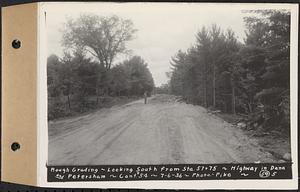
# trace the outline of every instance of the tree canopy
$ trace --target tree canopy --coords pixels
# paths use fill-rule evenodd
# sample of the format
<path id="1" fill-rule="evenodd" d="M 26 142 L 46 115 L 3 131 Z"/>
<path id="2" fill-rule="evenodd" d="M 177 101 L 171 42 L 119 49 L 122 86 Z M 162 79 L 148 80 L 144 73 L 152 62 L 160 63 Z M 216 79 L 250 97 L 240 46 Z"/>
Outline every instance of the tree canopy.
<path id="1" fill-rule="evenodd" d="M 194 45 L 185 52 L 179 50 L 171 60 L 172 71 L 169 86 L 173 94 L 181 95 L 189 102 L 221 110 L 227 112 L 245 114 L 248 116 L 249 124 L 257 128 L 272 128 L 287 131 L 289 127 L 289 66 L 290 60 L 289 56 L 290 46 L 290 12 L 283 10 L 259 10 L 257 11 L 251 11 L 251 16 L 245 17 L 244 21 L 247 28 L 244 43 L 238 41 L 233 31 L 229 29 L 224 31 L 216 25 L 208 27 L 203 27 L 196 35 L 196 41 Z"/>
<path id="2" fill-rule="evenodd" d="M 53 119 L 71 114 L 74 112 L 82 112 L 98 106 L 100 107 L 104 105 L 108 102 L 108 98 L 119 97 L 140 97 L 146 91 L 150 94 L 154 86 L 154 81 L 145 61 L 140 56 L 134 56 L 129 59 L 116 64 L 115 58 L 119 55 L 128 51 L 126 44 L 128 41 L 132 40 L 136 31 L 131 20 L 124 19 L 117 16 L 107 16 L 107 17 L 89 14 L 82 15 L 77 19 L 68 19 L 63 30 L 63 34 L 62 45 L 66 48 L 62 59 L 55 55 L 50 55 L 47 60 L 48 82 L 48 93 L 49 101 L 48 114 L 49 119 Z"/>
<path id="3" fill-rule="evenodd" d="M 114 60 L 118 54 L 126 52 L 126 42 L 132 40 L 136 31 L 131 20 L 123 19 L 117 16 L 109 16 L 107 17 L 90 14 L 81 15 L 77 20 L 69 19 L 65 24 L 63 31 L 63 40 L 62 42 L 65 47 L 75 49 L 79 48 L 87 52 L 88 52 L 96 58 L 97 58 L 101 65 L 107 69 L 110 69 Z"/>

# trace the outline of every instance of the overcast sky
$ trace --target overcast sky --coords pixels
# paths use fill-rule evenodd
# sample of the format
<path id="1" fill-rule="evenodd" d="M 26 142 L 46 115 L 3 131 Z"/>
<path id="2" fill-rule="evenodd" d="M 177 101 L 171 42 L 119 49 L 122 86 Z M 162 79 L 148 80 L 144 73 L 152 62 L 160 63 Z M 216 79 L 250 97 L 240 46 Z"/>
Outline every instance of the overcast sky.
<path id="1" fill-rule="evenodd" d="M 117 15 L 125 19 L 131 19 L 138 30 L 136 34 L 136 38 L 127 44 L 127 48 L 132 50 L 134 55 L 139 55 L 146 61 L 155 81 L 156 86 L 166 83 L 168 79 L 165 73 L 170 71 L 170 59 L 180 49 L 184 51 L 195 43 L 195 35 L 202 26 L 210 26 L 215 23 L 223 29 L 231 28 L 236 34 L 239 40 L 242 41 L 245 35 L 245 27 L 243 21 L 244 14 L 240 11 L 246 8 L 244 7 L 220 4 L 222 5 L 206 4 L 176 3 L 172 4 L 166 3 L 78 3 L 59 4 L 54 3 L 50 4 L 46 4 L 45 7 L 47 14 L 47 41 L 48 55 L 55 54 L 61 57 L 63 48 L 61 44 L 62 33 L 60 31 L 67 17 L 76 18 L 81 14 L 86 13 L 92 13 L 100 15 Z"/>

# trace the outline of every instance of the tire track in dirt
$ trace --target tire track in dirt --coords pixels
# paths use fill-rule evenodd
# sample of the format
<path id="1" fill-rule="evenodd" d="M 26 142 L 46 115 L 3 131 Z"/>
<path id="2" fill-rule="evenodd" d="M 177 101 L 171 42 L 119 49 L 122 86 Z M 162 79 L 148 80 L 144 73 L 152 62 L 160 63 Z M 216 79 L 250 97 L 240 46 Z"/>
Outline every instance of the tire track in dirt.
<path id="1" fill-rule="evenodd" d="M 195 121 L 192 117 L 188 117 L 184 119 L 184 120 L 186 128 L 188 128 L 187 131 L 192 133 L 194 134 L 187 133 L 186 131 L 186 137 L 190 137 L 192 134 L 193 138 L 187 139 L 187 144 L 186 148 L 187 148 L 191 149 L 194 145 L 194 150 L 198 151 L 197 158 L 202 162 L 208 162 L 217 163 L 216 160 L 222 159 L 224 163 L 229 163 L 236 162 L 240 161 L 232 151 L 228 147 L 228 146 L 223 143 L 221 144 L 218 140 L 218 139 L 214 137 L 207 134 L 206 129 L 208 129 L 196 124 L 195 125 Z"/>
<path id="2" fill-rule="evenodd" d="M 102 146 L 106 145 L 102 143 L 107 141 L 111 136 L 119 132 L 120 128 L 126 126 L 129 121 L 133 121 L 136 114 L 135 108 L 128 108 L 120 114 L 115 113 L 112 117 L 108 114 L 109 117 L 105 119 L 101 118 L 97 118 L 94 114 L 90 115 L 95 119 L 90 119 L 91 122 L 87 126 L 82 124 L 68 133 L 63 131 L 61 136 L 60 134 L 56 137 L 52 137 L 49 141 L 49 150 L 51 150 L 49 153 L 49 164 L 63 165 L 88 164 L 92 160 L 95 153 L 100 150 Z M 104 115 L 100 114 L 100 117 Z M 123 116 L 126 115 L 126 118 Z"/>
<path id="3" fill-rule="evenodd" d="M 164 137 L 160 137 L 160 142 L 164 143 L 161 146 L 161 151 L 166 151 L 166 153 L 162 152 L 161 153 L 161 162 L 165 162 L 170 164 L 183 163 L 184 163 L 184 160 L 183 155 L 184 157 L 183 141 L 182 134 L 180 128 L 173 118 L 172 118 L 165 112 L 163 116 L 159 119 L 159 121 L 158 128 L 159 126 L 160 135 Z"/>
<path id="4" fill-rule="evenodd" d="M 133 119 L 128 122 L 124 123 L 126 124 L 120 127 L 122 128 L 118 127 L 116 127 L 109 132 L 109 133 L 113 134 L 109 136 L 107 131 L 105 136 L 105 134 L 104 134 L 100 137 L 97 138 L 97 140 L 101 139 L 102 137 L 102 140 L 104 136 L 110 138 L 106 141 L 105 142 L 106 138 L 105 140 L 101 142 L 103 147 L 101 150 L 97 151 L 97 152 L 92 158 L 92 160 L 87 164 L 91 165 L 95 164 L 95 160 L 96 160 L 101 157 L 101 155 L 105 150 L 109 150 L 109 149 L 113 142 L 117 139 L 131 126 L 135 123 L 134 120 L 136 119 Z M 119 129 L 114 133 L 112 132 L 117 128 Z"/>
<path id="5" fill-rule="evenodd" d="M 258 160 L 262 162 L 272 162 L 272 158 L 263 153 L 254 140 L 250 139 L 241 131 L 213 115 L 209 115 L 204 108 L 188 104 L 176 102 L 175 97 L 167 95 L 158 95 L 151 98 L 147 104 L 143 104 L 143 100 L 136 101 L 122 106 L 114 107 L 108 110 L 101 110 L 85 116 L 55 121 L 49 124 L 49 128 L 55 128 L 54 134 L 49 134 L 49 165 L 88 165 L 129 164 L 174 164 L 197 163 L 252 163 Z"/>

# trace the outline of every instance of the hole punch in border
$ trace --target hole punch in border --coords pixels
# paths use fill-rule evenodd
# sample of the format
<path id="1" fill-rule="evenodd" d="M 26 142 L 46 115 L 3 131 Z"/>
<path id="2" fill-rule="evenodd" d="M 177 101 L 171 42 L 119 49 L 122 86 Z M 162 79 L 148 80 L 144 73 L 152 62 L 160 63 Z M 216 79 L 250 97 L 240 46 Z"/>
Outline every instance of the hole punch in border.
<path id="1" fill-rule="evenodd" d="M 21 41 L 17 39 L 16 39 L 12 41 L 12 47 L 15 49 L 19 49 L 21 46 Z"/>
<path id="2" fill-rule="evenodd" d="M 21 147 L 19 143 L 17 142 L 13 142 L 11 146 L 11 150 L 14 151 L 16 151 L 20 149 Z"/>

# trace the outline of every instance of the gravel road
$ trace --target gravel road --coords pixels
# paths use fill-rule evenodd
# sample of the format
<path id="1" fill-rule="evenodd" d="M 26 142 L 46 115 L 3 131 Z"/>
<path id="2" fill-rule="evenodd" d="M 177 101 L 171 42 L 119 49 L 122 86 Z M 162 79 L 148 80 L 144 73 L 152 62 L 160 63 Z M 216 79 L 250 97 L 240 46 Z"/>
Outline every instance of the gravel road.
<path id="1" fill-rule="evenodd" d="M 87 115 L 49 122 L 49 148 L 48 165 L 78 165 L 141 164 L 169 164 L 210 163 L 251 163 L 259 161 L 262 162 L 274 162 L 272 155 L 263 151 L 257 143 L 255 139 L 249 138 L 239 129 L 226 122 L 214 115 L 207 113 L 206 109 L 199 106 L 177 102 L 175 96 L 163 95 L 156 95 L 151 97 L 146 105 L 140 100 L 121 106 L 116 106 L 109 109 L 102 109 Z"/>

